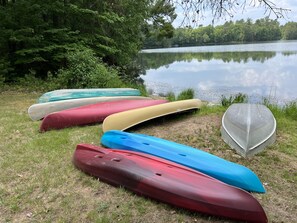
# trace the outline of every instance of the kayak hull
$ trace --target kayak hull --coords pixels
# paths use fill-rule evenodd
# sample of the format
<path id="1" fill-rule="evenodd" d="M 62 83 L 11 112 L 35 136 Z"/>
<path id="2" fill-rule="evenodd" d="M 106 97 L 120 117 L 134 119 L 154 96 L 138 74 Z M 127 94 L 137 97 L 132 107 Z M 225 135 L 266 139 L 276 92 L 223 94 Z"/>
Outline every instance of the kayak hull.
<path id="1" fill-rule="evenodd" d="M 101 138 L 101 143 L 105 146 L 109 148 L 117 149 L 140 152 L 156 156 L 179 164 L 206 174 L 230 185 L 252 192 L 265 193 L 265 190 L 260 180 L 254 172 L 243 166 L 223 159 L 198 149 L 197 149 L 184 145 L 158 138 L 146 135 L 123 132 L 115 130 L 105 132 Z"/>
<path id="2" fill-rule="evenodd" d="M 149 197 L 156 200 L 193 211 L 249 222 L 267 222 L 267 218 L 263 209 L 256 199 L 248 193 L 240 189 L 230 186 L 201 173 L 165 160 L 144 154 L 128 151 L 105 149 L 93 145 L 79 144 L 77 147 L 73 157 L 73 162 L 75 166 L 90 175 L 97 177 L 102 181 L 106 182 L 115 186 L 121 186 L 143 196 Z"/>
<path id="3" fill-rule="evenodd" d="M 43 132 L 53 129 L 60 129 L 75 126 L 80 126 L 93 124 L 102 122 L 106 117 L 112 114 L 119 112 L 137 108 L 155 105 L 165 103 L 168 101 L 164 100 L 153 100 L 149 99 L 147 100 L 125 100 L 106 102 L 83 106 L 76 108 L 61 111 L 52 113 L 48 115 L 43 119 L 40 127 L 40 131 Z"/>

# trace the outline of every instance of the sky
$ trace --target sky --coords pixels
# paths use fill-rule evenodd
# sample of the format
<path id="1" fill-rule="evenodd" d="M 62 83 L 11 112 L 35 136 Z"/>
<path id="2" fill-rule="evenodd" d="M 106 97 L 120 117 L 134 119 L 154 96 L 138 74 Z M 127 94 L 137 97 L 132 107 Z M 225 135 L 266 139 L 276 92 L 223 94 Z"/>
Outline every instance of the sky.
<path id="1" fill-rule="evenodd" d="M 268 16 L 268 13 L 265 14 L 265 8 L 263 7 L 257 6 L 255 7 L 249 6 L 250 1 L 249 0 L 247 0 L 247 4 L 244 10 L 242 8 L 238 8 L 237 12 L 233 14 L 233 18 L 227 17 L 218 19 L 214 22 L 214 26 L 223 24 L 227 21 L 231 21 L 230 20 L 234 21 L 242 19 L 247 20 L 245 19 L 250 18 L 254 21 L 265 17 Z M 279 1 L 273 0 L 277 6 L 282 8 L 289 9 L 290 9 L 290 11 L 284 14 L 285 18 L 278 19 L 278 20 L 282 25 L 290 21 L 292 21 L 297 22 L 297 0 L 285 0 Z M 173 26 L 177 28 L 177 27 L 181 26 L 182 22 L 184 18 L 183 11 L 181 8 L 177 7 L 176 9 L 177 17 L 175 21 L 173 22 Z M 212 24 L 212 20 L 213 18 L 210 12 L 211 11 L 205 11 L 204 14 L 205 19 L 198 21 L 198 25 L 208 26 L 206 25 Z M 275 20 L 276 16 L 272 14 L 271 13 L 270 18 Z M 258 1 L 252 0 L 251 1 L 252 2 L 256 2 Z"/>

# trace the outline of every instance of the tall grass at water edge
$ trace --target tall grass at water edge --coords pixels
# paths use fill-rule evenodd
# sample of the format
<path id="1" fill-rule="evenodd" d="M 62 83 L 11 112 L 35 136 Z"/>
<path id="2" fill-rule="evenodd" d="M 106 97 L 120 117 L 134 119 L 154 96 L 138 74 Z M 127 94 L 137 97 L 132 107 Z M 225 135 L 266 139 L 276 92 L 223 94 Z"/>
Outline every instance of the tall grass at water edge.
<path id="1" fill-rule="evenodd" d="M 295 101 L 289 102 L 282 106 L 271 102 L 269 99 L 264 97 L 260 103 L 268 107 L 277 119 L 285 116 L 285 117 L 296 121 L 297 119 L 297 102 Z M 232 95 L 228 97 L 223 95 L 221 97 L 221 102 L 220 102 L 223 107 L 228 107 L 234 103 L 248 103 L 248 95 L 241 93 L 237 93 L 239 94 Z"/>
<path id="2" fill-rule="evenodd" d="M 194 89 L 189 88 L 187 89 L 186 89 L 181 92 L 176 96 L 173 92 L 169 92 L 166 96 L 167 100 L 170 101 L 177 101 L 182 100 L 193 99 L 195 95 L 195 93 Z"/>
<path id="3" fill-rule="evenodd" d="M 237 93 L 239 94 L 232 95 L 228 97 L 224 95 L 221 96 L 221 105 L 225 107 L 229 107 L 231 104 L 236 103 L 247 103 L 248 101 L 248 97 L 247 95 L 242 93 Z"/>
<path id="4" fill-rule="evenodd" d="M 264 98 L 263 100 L 263 104 L 267 106 L 272 112 L 276 118 L 281 118 L 283 117 L 291 119 L 297 121 L 297 102 L 295 101 L 290 102 L 285 104 L 284 106 L 280 106 L 276 104 L 271 103 L 268 99 Z"/>

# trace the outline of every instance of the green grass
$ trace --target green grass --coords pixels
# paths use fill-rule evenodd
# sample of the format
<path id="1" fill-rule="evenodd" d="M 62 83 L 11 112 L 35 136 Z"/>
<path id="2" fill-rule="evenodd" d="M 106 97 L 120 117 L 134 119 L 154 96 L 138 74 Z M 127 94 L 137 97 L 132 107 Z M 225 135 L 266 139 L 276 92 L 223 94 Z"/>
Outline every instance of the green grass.
<path id="1" fill-rule="evenodd" d="M 232 222 L 228 220 L 183 210 L 139 196 L 124 189 L 111 186 L 87 175 L 76 169 L 72 163 L 72 156 L 77 143 L 90 143 L 99 145 L 102 132 L 100 124 L 91 126 L 71 128 L 43 133 L 38 132 L 40 121 L 34 122 L 30 120 L 27 114 L 27 108 L 34 103 L 40 94 L 36 93 L 21 93 L 10 91 L 0 92 L 0 136 L 1 140 L 0 149 L 0 222 Z M 287 115 L 285 110 L 277 111 L 277 142 L 252 158 L 248 159 L 239 158 L 220 138 L 220 119 L 225 109 L 221 105 L 211 107 L 203 107 L 197 114 L 192 113 L 166 119 L 161 122 L 150 122 L 135 130 L 147 134 L 153 135 L 202 149 L 231 161 L 244 165 L 255 171 L 266 186 L 268 193 L 263 195 L 254 195 L 263 206 L 271 222 L 296 222 L 295 214 L 297 196 L 296 192 L 297 152 L 297 122 L 294 118 L 294 108 L 288 108 L 293 115 Z"/>
<path id="2" fill-rule="evenodd" d="M 168 101 L 177 101 L 182 100 L 193 99 L 195 97 L 195 93 L 194 89 L 188 88 L 190 89 L 186 89 L 180 92 L 177 96 L 172 92 L 167 93 L 166 97 Z"/>
<path id="3" fill-rule="evenodd" d="M 229 107 L 231 104 L 236 103 L 246 103 L 248 100 L 248 96 L 246 94 L 238 93 L 239 94 L 228 96 L 230 97 L 227 97 L 223 95 L 221 97 L 221 102 L 222 106 L 227 107 Z"/>

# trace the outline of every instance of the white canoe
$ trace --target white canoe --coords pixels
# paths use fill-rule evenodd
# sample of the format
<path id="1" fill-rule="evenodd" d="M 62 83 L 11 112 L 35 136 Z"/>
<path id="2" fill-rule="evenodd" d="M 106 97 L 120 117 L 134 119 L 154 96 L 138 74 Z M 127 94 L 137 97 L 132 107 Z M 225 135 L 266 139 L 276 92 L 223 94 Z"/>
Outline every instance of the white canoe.
<path id="1" fill-rule="evenodd" d="M 276 138 L 276 121 L 273 115 L 269 109 L 265 106 L 260 104 L 249 104 L 241 103 L 239 104 L 232 104 L 227 110 L 223 116 L 222 121 L 221 134 L 223 139 L 231 148 L 235 149 L 238 153 L 244 157 L 248 157 L 253 155 L 261 151 L 266 147 L 274 142 Z"/>
<path id="2" fill-rule="evenodd" d="M 151 99 L 147 97 L 137 96 L 117 96 L 115 97 L 97 97 L 87 98 L 73 99 L 58 101 L 49 102 L 34 104 L 33 105 L 29 107 L 28 112 L 30 118 L 34 121 L 39 120 L 43 118 L 50 113 L 78 107 L 82 106 L 87 105 L 103 102 L 119 100 L 134 100 Z"/>
<path id="3" fill-rule="evenodd" d="M 190 99 L 188 100 L 184 100 L 166 103 L 164 104 L 156 105 L 143 108 L 135 109 L 114 114 L 107 117 L 103 122 L 102 128 L 104 132 L 111 130 L 125 130 L 131 127 L 146 121 L 156 118 L 176 113 L 199 108 L 206 103 L 198 99 Z"/>

